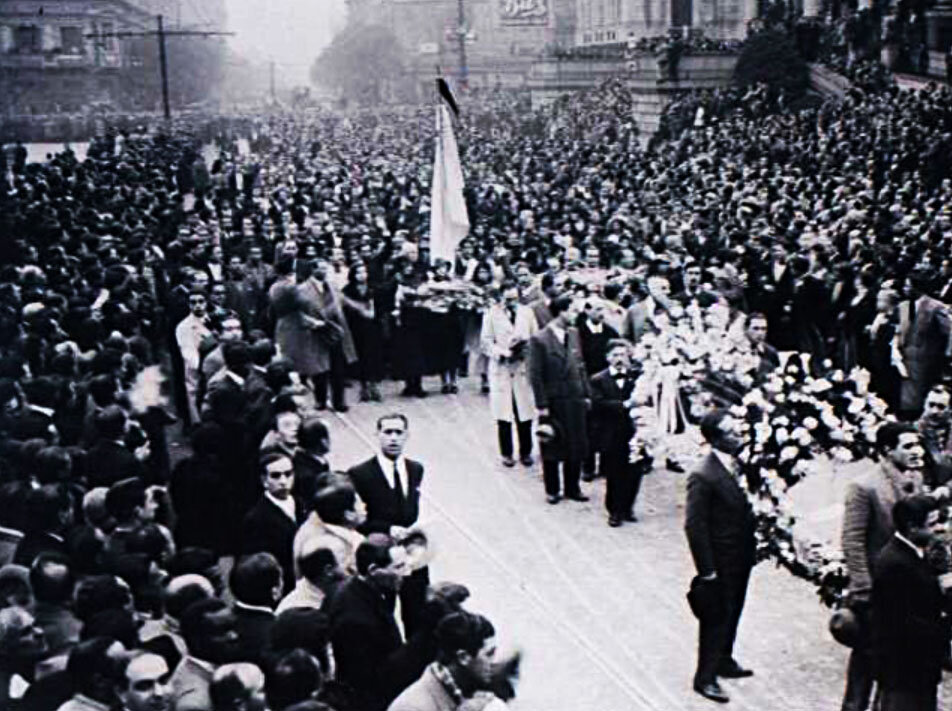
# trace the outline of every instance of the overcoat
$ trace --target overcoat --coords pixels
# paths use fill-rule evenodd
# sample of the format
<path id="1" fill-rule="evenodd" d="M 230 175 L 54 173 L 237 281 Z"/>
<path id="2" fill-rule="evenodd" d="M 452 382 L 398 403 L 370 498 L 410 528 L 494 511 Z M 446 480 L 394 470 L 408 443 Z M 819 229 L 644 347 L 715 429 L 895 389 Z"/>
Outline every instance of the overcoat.
<path id="1" fill-rule="evenodd" d="M 528 340 L 538 332 L 535 315 L 529 307 L 517 305 L 515 315 L 515 322 L 511 321 L 508 312 L 502 305 L 495 304 L 483 314 L 480 342 L 482 350 L 489 360 L 488 375 L 490 386 L 489 398 L 492 415 L 496 421 L 514 422 L 518 413 L 518 420 L 524 422 L 536 419 L 536 411 L 528 373 Z M 522 349 L 522 357 L 512 358 Z"/>

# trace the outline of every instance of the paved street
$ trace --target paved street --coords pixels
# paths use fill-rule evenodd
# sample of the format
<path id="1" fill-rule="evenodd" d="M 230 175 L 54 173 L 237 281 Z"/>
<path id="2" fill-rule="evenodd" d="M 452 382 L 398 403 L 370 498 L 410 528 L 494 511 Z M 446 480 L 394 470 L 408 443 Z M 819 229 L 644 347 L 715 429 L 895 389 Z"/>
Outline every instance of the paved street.
<path id="1" fill-rule="evenodd" d="M 603 480 L 584 486 L 593 499 L 587 504 L 566 502 L 550 507 L 543 498 L 540 467 L 505 469 L 496 456 L 495 431 L 485 400 L 468 380 L 457 396 L 432 395 L 425 400 L 398 398 L 392 386 L 383 404 L 356 404 L 345 417 L 331 416 L 334 466 L 345 467 L 370 454 L 376 416 L 395 410 L 406 412 L 412 422 L 408 455 L 426 464 L 424 518 L 437 546 L 432 578 L 464 582 L 474 593 L 468 606 L 492 618 L 504 647 L 520 646 L 525 654 L 518 709 L 621 711 L 625 709 L 669 710 L 714 708 L 690 690 L 694 662 L 696 626 L 683 596 L 693 572 L 682 528 L 685 475 L 659 470 L 646 479 L 638 506 L 641 522 L 610 530 L 602 510 Z M 724 683 L 732 697 L 731 709 L 837 709 L 847 654 L 826 632 L 827 614 L 808 585 L 765 563 L 754 571 L 739 635 L 737 659 L 757 672 L 752 679 Z"/>

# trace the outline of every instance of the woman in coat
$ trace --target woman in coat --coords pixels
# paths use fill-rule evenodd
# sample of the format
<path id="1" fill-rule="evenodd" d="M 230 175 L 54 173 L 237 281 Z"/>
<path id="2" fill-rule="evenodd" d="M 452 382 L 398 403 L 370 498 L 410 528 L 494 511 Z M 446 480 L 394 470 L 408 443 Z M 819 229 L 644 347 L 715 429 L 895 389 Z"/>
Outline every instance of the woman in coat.
<path id="1" fill-rule="evenodd" d="M 514 466 L 512 428 L 515 423 L 518 435 L 521 462 L 527 466 L 532 465 L 532 423 L 536 416 L 533 394 L 528 375 L 528 341 L 538 330 L 533 310 L 520 304 L 519 288 L 515 283 L 508 282 L 503 285 L 500 301 L 489 308 L 484 314 L 481 333 L 481 347 L 488 360 L 488 372 L 490 407 L 496 421 L 500 451 L 505 467 Z"/>
<path id="2" fill-rule="evenodd" d="M 383 360 L 384 346 L 382 326 L 375 309 L 375 295 L 373 287 L 368 283 L 368 270 L 365 262 L 359 261 L 354 264 L 349 271 L 347 283 L 342 290 L 342 301 L 345 313 L 353 338 L 357 354 L 357 374 L 360 381 L 360 400 L 364 402 L 370 400 L 381 401 L 379 384 L 383 377 Z"/>

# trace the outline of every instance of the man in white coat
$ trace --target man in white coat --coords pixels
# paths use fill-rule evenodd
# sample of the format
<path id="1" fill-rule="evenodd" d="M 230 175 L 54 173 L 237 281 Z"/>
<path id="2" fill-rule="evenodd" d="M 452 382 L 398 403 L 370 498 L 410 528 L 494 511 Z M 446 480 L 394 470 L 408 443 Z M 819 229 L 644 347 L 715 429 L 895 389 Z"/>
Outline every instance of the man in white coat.
<path id="1" fill-rule="evenodd" d="M 499 446 L 503 464 L 509 468 L 515 465 L 513 441 L 513 424 L 515 424 L 519 443 L 520 460 L 525 467 L 532 465 L 532 423 L 536 416 L 533 394 L 528 376 L 527 349 L 529 339 L 538 331 L 537 321 L 531 308 L 521 304 L 518 284 L 507 282 L 501 286 L 501 300 L 484 313 L 481 332 L 481 346 L 489 361 L 488 369 L 490 409 L 497 422 Z"/>

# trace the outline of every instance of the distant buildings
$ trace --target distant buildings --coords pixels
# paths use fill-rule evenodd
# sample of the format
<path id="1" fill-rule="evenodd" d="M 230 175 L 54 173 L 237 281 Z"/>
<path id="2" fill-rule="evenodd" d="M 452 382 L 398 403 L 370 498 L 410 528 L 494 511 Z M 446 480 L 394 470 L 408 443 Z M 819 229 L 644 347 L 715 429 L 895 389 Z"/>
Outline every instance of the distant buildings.
<path id="1" fill-rule="evenodd" d="M 79 111 L 82 107 L 101 103 L 115 104 L 121 94 L 123 75 L 133 69 L 134 59 L 130 41 L 115 37 L 116 32 L 151 28 L 154 22 L 148 13 L 126 0 L 17 0 L 0 3 L 0 111 L 8 115 Z"/>

